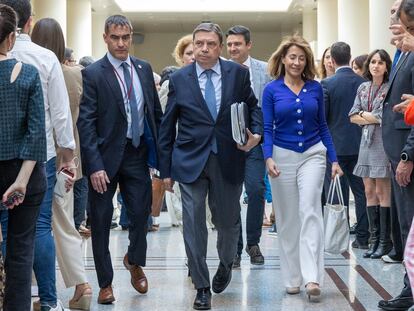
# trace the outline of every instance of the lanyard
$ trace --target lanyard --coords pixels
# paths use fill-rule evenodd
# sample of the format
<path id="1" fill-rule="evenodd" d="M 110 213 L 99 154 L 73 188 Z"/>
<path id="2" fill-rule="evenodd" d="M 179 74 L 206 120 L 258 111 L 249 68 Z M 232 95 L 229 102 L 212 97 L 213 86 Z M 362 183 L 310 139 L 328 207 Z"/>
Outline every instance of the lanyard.
<path id="1" fill-rule="evenodd" d="M 133 67 L 131 63 L 131 82 L 127 93 L 127 89 L 123 79 L 121 77 L 115 68 L 113 66 L 113 69 L 115 73 L 122 85 L 124 91 L 124 95 L 125 93 L 127 97 L 127 103 L 129 103 L 131 94 L 132 93 L 133 85 Z"/>
<path id="2" fill-rule="evenodd" d="M 374 96 L 371 102 L 371 95 L 373 82 L 371 82 L 368 95 L 368 112 L 371 112 L 373 108 L 373 103 L 377 96 L 382 86 L 382 82 L 380 85 L 376 92 L 375 92 Z"/>

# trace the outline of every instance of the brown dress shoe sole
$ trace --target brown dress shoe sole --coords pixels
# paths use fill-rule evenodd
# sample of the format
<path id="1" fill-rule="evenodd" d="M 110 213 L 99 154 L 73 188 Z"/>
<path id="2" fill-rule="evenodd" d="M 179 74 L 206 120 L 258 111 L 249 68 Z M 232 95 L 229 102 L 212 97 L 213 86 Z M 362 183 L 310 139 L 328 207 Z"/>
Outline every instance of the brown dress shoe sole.
<path id="1" fill-rule="evenodd" d="M 113 297 L 109 297 L 111 298 L 102 299 L 101 301 L 98 297 L 98 304 L 110 304 L 115 301 L 115 298 Z"/>

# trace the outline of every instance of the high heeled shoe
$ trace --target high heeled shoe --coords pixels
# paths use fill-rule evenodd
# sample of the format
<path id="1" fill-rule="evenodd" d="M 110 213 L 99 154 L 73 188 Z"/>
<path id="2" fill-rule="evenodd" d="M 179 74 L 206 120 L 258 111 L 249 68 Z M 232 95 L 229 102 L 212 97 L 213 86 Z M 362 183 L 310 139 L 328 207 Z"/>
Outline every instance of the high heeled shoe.
<path id="1" fill-rule="evenodd" d="M 85 285 L 80 296 L 76 297 L 76 290 L 74 296 L 69 302 L 69 309 L 86 310 L 86 311 L 90 310 L 90 306 L 92 298 L 92 290 L 89 284 L 85 284 Z"/>
<path id="2" fill-rule="evenodd" d="M 319 298 L 321 294 L 321 290 L 318 283 L 310 282 L 306 284 L 306 293 L 308 297 L 309 301 L 310 300 L 313 298 Z"/>

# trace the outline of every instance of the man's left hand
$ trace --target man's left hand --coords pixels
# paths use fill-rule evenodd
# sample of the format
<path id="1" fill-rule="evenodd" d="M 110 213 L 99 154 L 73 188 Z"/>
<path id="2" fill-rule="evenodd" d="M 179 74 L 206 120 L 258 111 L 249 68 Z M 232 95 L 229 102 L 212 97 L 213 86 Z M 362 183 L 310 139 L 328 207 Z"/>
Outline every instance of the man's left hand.
<path id="1" fill-rule="evenodd" d="M 400 161 L 397 167 L 396 172 L 396 180 L 398 184 L 402 187 L 406 187 L 411 181 L 411 176 L 413 169 L 413 162 L 411 161 L 403 162 L 405 161 Z"/>
<path id="2" fill-rule="evenodd" d="M 404 29 L 402 25 L 392 25 L 390 28 L 392 32 L 396 31 L 396 32 L 400 33 L 392 36 L 392 40 L 391 40 L 397 48 L 401 50 L 402 52 L 406 52 L 413 51 L 414 49 L 414 36 Z"/>
<path id="3" fill-rule="evenodd" d="M 247 127 L 246 130 L 248 136 L 248 140 L 246 144 L 247 145 L 241 145 L 237 144 L 238 149 L 242 150 L 243 151 L 248 152 L 253 148 L 260 143 L 261 137 L 261 135 L 257 134 L 252 134 L 250 130 Z"/>
<path id="4" fill-rule="evenodd" d="M 394 112 L 405 113 L 406 110 L 411 102 L 414 98 L 414 95 L 408 94 L 403 94 L 401 98 L 402 102 L 401 103 L 394 106 L 393 109 Z"/>

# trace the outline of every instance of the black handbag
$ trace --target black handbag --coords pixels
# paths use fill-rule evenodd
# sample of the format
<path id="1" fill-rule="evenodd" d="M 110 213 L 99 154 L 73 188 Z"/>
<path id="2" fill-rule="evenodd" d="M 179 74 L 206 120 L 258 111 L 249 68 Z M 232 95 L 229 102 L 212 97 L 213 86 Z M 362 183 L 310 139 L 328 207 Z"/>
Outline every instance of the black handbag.
<path id="1" fill-rule="evenodd" d="M 245 145 L 248 141 L 248 137 L 246 129 L 249 123 L 249 116 L 248 107 L 246 103 L 243 102 L 239 103 L 233 103 L 231 106 L 231 115 L 232 135 L 233 139 L 237 144 L 241 145 Z"/>

